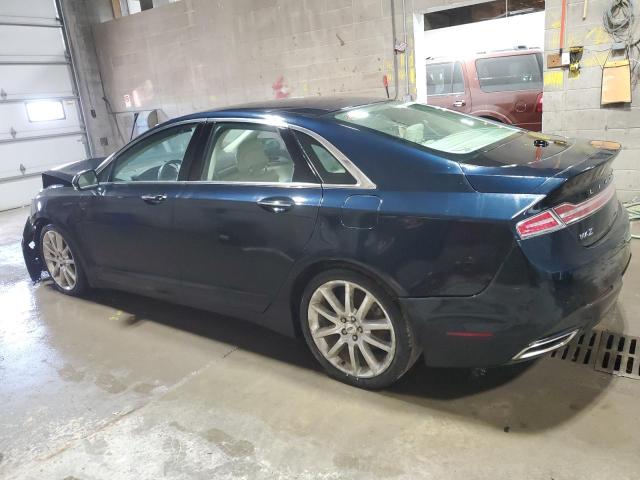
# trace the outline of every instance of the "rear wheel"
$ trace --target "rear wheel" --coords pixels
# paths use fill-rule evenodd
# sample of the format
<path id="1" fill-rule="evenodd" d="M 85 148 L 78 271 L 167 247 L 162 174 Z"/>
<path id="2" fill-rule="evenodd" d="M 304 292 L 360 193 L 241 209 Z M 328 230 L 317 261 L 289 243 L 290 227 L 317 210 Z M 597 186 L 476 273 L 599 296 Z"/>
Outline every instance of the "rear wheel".
<path id="1" fill-rule="evenodd" d="M 401 377 L 414 363 L 419 353 L 411 326 L 404 318 L 390 295 L 376 283 L 357 273 L 341 269 L 328 271 L 317 276 L 309 283 L 302 298 L 300 314 L 304 336 L 314 355 L 332 377 L 356 386 L 373 389 L 389 386 Z"/>
<path id="2" fill-rule="evenodd" d="M 48 272 L 56 288 L 63 293 L 74 296 L 82 294 L 87 289 L 87 282 L 76 255 L 72 246 L 61 230 L 50 224 L 44 227 L 41 232 L 40 239 L 41 257 L 44 261 Z"/>

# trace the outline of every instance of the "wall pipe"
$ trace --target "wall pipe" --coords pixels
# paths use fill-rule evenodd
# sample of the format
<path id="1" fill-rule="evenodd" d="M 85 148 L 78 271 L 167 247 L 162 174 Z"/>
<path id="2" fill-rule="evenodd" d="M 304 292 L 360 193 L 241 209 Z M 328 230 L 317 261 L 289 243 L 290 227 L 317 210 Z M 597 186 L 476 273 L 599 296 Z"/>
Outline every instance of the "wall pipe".
<path id="1" fill-rule="evenodd" d="M 403 29 L 404 42 L 405 48 L 404 55 L 405 73 L 406 89 L 405 96 L 405 100 L 410 100 L 410 87 L 409 68 L 408 45 L 407 29 L 406 16 L 406 4 L 405 0 L 402 0 Z"/>
<path id="2" fill-rule="evenodd" d="M 397 101 L 398 95 L 398 90 L 399 86 L 398 73 L 399 71 L 398 66 L 397 53 L 395 47 L 396 37 L 395 14 L 395 0 L 390 0 L 391 8 L 392 38 L 393 43 L 394 41 L 393 50 L 394 79 L 394 95 L 393 99 Z"/>

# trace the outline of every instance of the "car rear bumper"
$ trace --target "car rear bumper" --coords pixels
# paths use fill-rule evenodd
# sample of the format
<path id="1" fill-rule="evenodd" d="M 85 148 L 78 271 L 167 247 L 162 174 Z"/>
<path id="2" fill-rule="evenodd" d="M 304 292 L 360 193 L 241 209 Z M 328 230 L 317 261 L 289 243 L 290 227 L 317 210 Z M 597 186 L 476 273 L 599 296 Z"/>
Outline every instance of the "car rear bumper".
<path id="1" fill-rule="evenodd" d="M 589 262 L 584 262 L 584 255 L 580 256 L 580 261 L 569 267 L 570 261 L 559 271 L 546 270 L 531 264 L 519 246 L 515 246 L 491 284 L 481 293 L 468 297 L 399 298 L 403 311 L 412 324 L 424 351 L 425 362 L 432 366 L 461 367 L 485 367 L 532 359 L 551 351 L 548 347 L 561 348 L 566 335 L 577 334 L 594 326 L 614 307 L 622 285 L 622 278 L 631 258 L 628 217 L 620 215 L 604 241 L 590 249 Z M 539 349 L 537 344 L 546 342 L 546 347 Z M 522 355 L 530 349 L 534 354 Z"/>

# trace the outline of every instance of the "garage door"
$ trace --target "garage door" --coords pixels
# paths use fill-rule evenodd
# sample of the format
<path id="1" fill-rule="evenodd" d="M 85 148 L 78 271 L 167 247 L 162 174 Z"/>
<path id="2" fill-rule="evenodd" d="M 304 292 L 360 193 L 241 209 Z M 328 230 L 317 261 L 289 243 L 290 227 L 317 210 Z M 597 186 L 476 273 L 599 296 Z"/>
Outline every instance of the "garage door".
<path id="1" fill-rule="evenodd" d="M 41 186 L 40 173 L 58 165 L 86 158 L 88 154 L 86 139 L 75 86 L 73 73 L 62 27 L 54 0 L 0 0 L 0 211 L 28 204 Z"/>

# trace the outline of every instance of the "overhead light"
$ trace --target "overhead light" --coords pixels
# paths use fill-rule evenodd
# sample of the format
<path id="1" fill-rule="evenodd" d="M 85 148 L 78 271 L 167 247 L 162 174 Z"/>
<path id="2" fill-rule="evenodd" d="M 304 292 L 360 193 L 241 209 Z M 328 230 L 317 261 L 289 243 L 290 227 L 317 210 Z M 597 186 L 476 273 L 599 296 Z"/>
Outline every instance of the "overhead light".
<path id="1" fill-rule="evenodd" d="M 66 118 L 62 102 L 58 100 L 43 100 L 41 101 L 32 101 L 26 103 L 27 114 L 30 122 L 52 121 L 57 120 L 62 120 Z"/>

